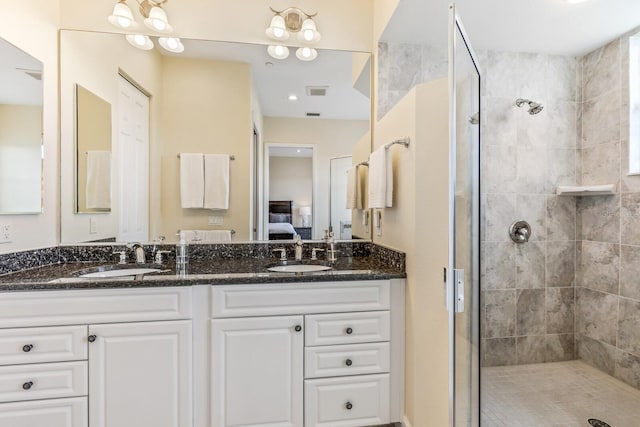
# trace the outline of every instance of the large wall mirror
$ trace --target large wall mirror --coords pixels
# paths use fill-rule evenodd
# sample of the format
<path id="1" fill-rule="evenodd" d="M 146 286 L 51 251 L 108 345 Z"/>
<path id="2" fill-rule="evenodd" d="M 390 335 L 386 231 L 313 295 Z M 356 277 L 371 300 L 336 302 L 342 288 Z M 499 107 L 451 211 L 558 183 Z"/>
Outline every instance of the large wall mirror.
<path id="1" fill-rule="evenodd" d="M 43 151 L 42 140 L 42 118 L 43 88 L 42 81 L 43 63 L 2 39 L 0 39 L 0 214 L 38 214 L 42 212 Z"/>
<path id="2" fill-rule="evenodd" d="M 287 221 L 303 238 L 318 239 L 331 227 L 338 238 L 349 221 L 343 210 L 340 217 L 332 218 L 331 207 L 346 203 L 343 186 L 347 185 L 347 175 L 331 178 L 331 160 L 351 155 L 353 164 L 367 160 L 371 145 L 371 70 L 369 53 L 321 50 L 314 61 L 301 61 L 293 54 L 281 61 L 270 57 L 264 45 L 182 39 L 185 49 L 181 54 L 168 53 L 159 47 L 144 51 L 132 47 L 121 34 L 62 30 L 60 34 L 62 172 L 61 243 L 100 241 L 128 241 L 133 234 L 139 240 L 153 240 L 160 236 L 175 242 L 177 230 L 193 232 L 203 241 L 208 241 L 205 231 L 233 231 L 232 241 L 268 240 L 271 218 L 285 218 L 274 213 L 288 213 Z M 112 181 L 110 211 L 80 216 L 71 208 L 74 204 L 65 188 L 75 185 L 66 171 L 82 166 L 73 158 L 81 159 L 84 149 L 67 146 L 68 137 L 73 135 L 74 93 L 79 86 L 111 106 L 111 128 L 103 126 L 105 135 L 111 130 L 112 153 L 111 162 Z M 125 115 L 127 99 L 121 87 L 125 79 L 148 101 L 148 113 L 130 116 Z M 123 133 L 137 133 L 148 138 L 148 160 L 131 162 L 130 147 L 122 143 Z M 370 226 L 364 225 L 362 208 L 351 211 L 352 238 L 370 239 Z M 218 176 L 215 188 L 205 190 L 205 203 L 200 207 L 200 163 L 206 176 L 210 171 L 229 171 Z M 148 187 L 139 185 L 139 179 L 125 178 L 131 169 L 144 171 L 137 176 L 148 177 Z M 195 175 L 188 165 L 192 154 L 203 155 L 202 163 L 196 156 Z M 223 193 L 222 206 L 206 202 L 207 197 L 218 196 Z M 132 215 L 123 213 L 133 204 L 141 204 Z M 185 200 L 185 186 L 196 200 Z M 78 117 L 83 114 L 82 105 L 78 104 Z M 331 199 L 334 189 L 341 197 Z"/>

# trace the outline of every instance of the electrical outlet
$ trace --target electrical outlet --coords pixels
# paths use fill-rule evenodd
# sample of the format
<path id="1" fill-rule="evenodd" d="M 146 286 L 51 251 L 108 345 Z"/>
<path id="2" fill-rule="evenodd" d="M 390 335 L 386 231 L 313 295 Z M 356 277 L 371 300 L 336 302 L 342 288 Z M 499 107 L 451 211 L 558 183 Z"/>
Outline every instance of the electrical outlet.
<path id="1" fill-rule="evenodd" d="M 208 225 L 214 226 L 219 225 L 223 225 L 223 217 L 221 216 L 209 216 L 208 219 Z"/>
<path id="2" fill-rule="evenodd" d="M 89 219 L 90 225 L 90 231 L 89 229 L 90 234 L 96 234 L 97 232 L 97 222 L 95 218 L 91 218 Z"/>
<path id="3" fill-rule="evenodd" d="M 0 224 L 0 243 L 10 243 L 11 241 L 11 235 L 12 231 L 11 226 L 10 224 Z"/>

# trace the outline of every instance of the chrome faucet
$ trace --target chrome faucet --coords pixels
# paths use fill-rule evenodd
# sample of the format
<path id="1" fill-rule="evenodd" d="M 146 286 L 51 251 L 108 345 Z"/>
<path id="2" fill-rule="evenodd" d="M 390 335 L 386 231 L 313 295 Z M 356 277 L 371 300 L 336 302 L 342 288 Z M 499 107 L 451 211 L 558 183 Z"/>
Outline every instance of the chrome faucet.
<path id="1" fill-rule="evenodd" d="M 131 249 L 134 253 L 136 262 L 138 264 L 144 264 L 146 261 L 145 255 L 144 248 L 142 244 L 138 242 L 134 242 L 136 243 L 131 243 L 127 244 L 127 248 Z"/>
<path id="2" fill-rule="evenodd" d="M 302 240 L 299 234 L 296 234 L 295 239 L 295 260 L 297 261 L 302 261 L 303 244 Z"/>

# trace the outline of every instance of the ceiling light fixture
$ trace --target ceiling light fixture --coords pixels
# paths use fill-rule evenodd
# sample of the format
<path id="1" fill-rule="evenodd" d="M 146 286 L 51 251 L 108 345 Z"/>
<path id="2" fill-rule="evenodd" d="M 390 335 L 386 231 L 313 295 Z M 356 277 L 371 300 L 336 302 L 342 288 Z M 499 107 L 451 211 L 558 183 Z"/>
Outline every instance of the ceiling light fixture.
<path id="1" fill-rule="evenodd" d="M 158 41 L 162 48 L 170 52 L 176 53 L 180 53 L 184 51 L 184 46 L 179 38 L 175 37 L 159 37 Z"/>
<path id="2" fill-rule="evenodd" d="M 294 94 L 292 94 L 288 96 L 288 100 L 291 101 L 297 101 L 298 99 L 298 97 Z"/>
<path id="3" fill-rule="evenodd" d="M 174 30 L 169 23 L 166 13 L 162 7 L 168 0 L 137 0 L 139 12 L 144 19 L 144 24 L 149 28 L 157 32 L 164 33 L 170 33 Z M 113 10 L 112 15 L 108 16 L 108 21 L 117 28 L 124 29 L 129 29 L 137 26 L 131 10 L 127 3 L 127 0 L 118 0 Z"/>
<path id="4" fill-rule="evenodd" d="M 126 40 L 133 46 L 139 49 L 148 50 L 153 49 L 154 45 L 149 36 L 144 35 L 140 34 L 136 34 L 134 35 L 126 35 Z"/>
<path id="5" fill-rule="evenodd" d="M 303 48 L 298 48 L 296 51 L 296 57 L 301 60 L 304 61 L 310 61 L 314 60 L 317 56 L 318 54 L 316 49 L 308 47 L 301 47 Z"/>
<path id="6" fill-rule="evenodd" d="M 309 14 L 296 7 L 290 7 L 280 11 L 270 8 L 271 11 L 275 14 L 265 32 L 269 38 L 280 41 L 288 40 L 292 32 L 297 34 L 298 41 L 304 45 L 311 45 L 318 42 L 321 38 L 321 34 L 317 30 L 316 24 L 313 19 L 317 14 Z M 317 58 L 317 51 L 309 47 L 304 47 L 297 50 L 296 56 L 303 61 L 309 61 Z M 288 53 L 283 57 L 274 56 L 272 53 L 274 46 L 269 46 L 268 51 L 271 56 L 278 59 L 283 59 L 287 57 Z"/>
<path id="7" fill-rule="evenodd" d="M 120 0 L 114 7 L 112 14 L 107 18 L 109 22 L 113 25 L 118 28 L 124 29 L 128 29 L 136 26 L 132 11 L 126 3 L 126 0 Z"/>
<path id="8" fill-rule="evenodd" d="M 269 55 L 274 58 L 277 59 L 286 59 L 289 55 L 289 51 L 288 47 L 280 45 L 270 45 L 267 49 Z"/>

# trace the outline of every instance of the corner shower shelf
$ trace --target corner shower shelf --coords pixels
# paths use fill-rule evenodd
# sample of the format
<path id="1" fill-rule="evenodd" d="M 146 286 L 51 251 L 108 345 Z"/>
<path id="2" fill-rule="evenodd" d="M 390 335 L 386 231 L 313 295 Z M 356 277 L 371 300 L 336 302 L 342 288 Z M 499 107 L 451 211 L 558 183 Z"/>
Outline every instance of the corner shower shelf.
<path id="1" fill-rule="evenodd" d="M 615 195 L 615 184 L 607 184 L 603 185 L 579 186 L 558 186 L 556 193 L 557 195 L 566 196 L 590 196 L 611 195 Z"/>

